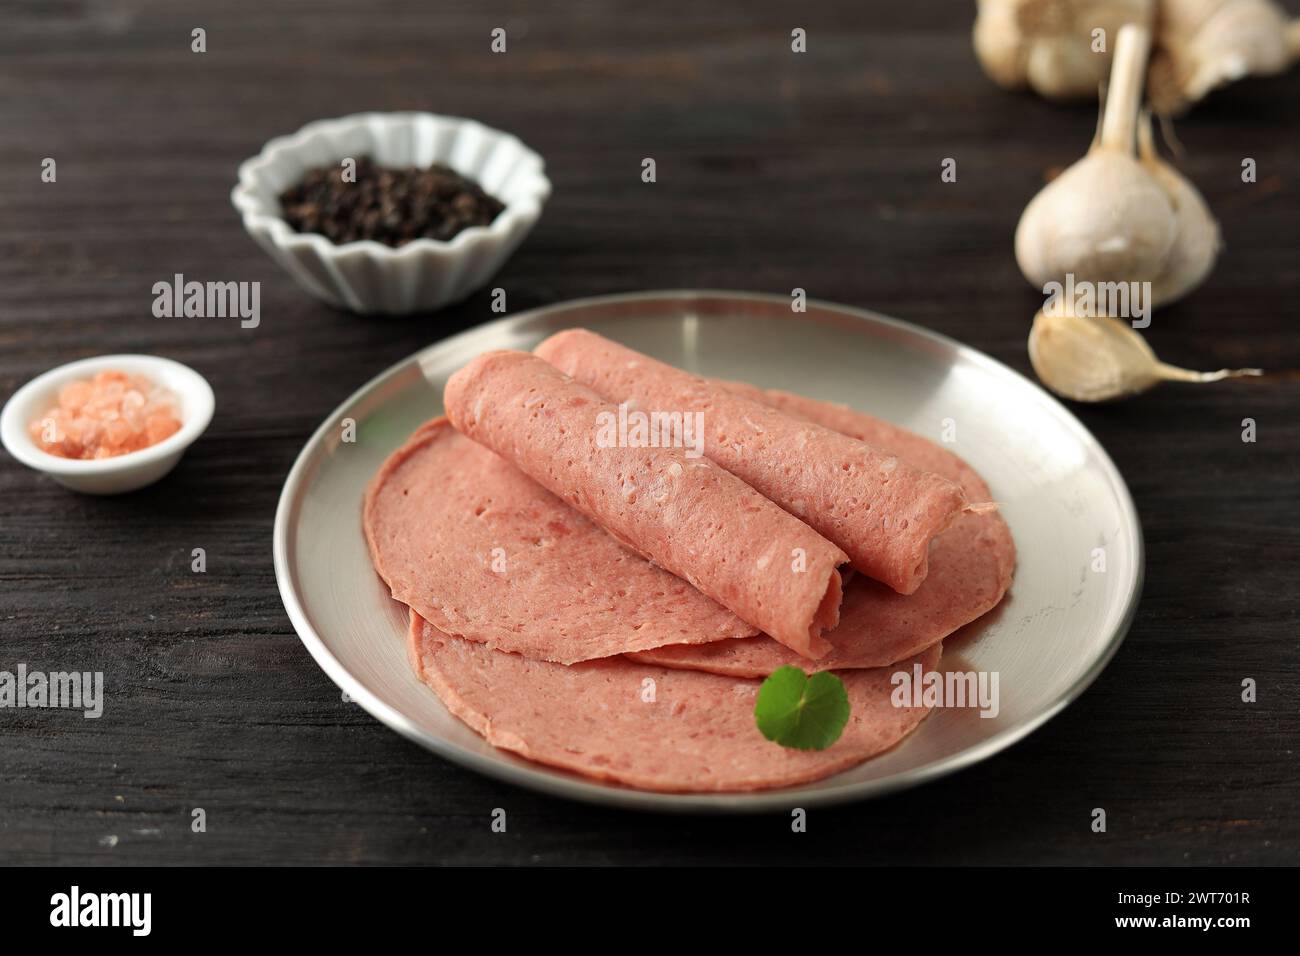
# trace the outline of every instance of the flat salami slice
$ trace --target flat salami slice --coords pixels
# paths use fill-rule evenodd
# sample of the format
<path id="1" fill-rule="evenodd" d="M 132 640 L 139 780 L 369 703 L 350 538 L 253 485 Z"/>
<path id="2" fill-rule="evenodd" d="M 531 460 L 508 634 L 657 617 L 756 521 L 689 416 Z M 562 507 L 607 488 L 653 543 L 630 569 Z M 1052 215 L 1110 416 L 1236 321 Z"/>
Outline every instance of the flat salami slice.
<path id="1" fill-rule="evenodd" d="M 824 751 L 795 751 L 767 741 L 755 727 L 753 709 L 759 681 L 649 666 L 618 658 L 564 666 L 495 651 L 486 646 L 444 634 L 412 613 L 408 650 L 417 673 L 452 713 L 494 745 L 529 759 L 601 780 L 654 791 L 681 792 L 749 791 L 807 783 L 837 773 L 894 747 L 928 715 L 925 707 L 893 705 L 891 675 L 919 663 L 925 672 L 937 668 L 940 646 L 895 667 L 841 673 L 850 698 L 851 716 L 841 738 Z"/>
<path id="2" fill-rule="evenodd" d="M 791 417 L 771 405 L 736 393 L 720 383 L 689 374 L 581 328 L 555 334 L 537 346 L 535 353 L 608 400 L 650 415 L 699 414 L 704 419 L 704 454 L 846 551 L 855 569 L 903 594 L 912 594 L 927 577 L 930 542 L 953 523 L 968 506 L 962 487 L 939 475 L 916 468 L 890 452 L 808 420 Z"/>
<path id="3" fill-rule="evenodd" d="M 444 418 L 426 423 L 384 464 L 367 491 L 363 522 L 374 565 L 395 597 L 447 632 L 537 659 L 569 663 L 672 643 L 688 644 L 752 635 L 756 630 L 685 582 L 624 549 L 606 533 L 489 450 L 458 434 Z"/>
<path id="4" fill-rule="evenodd" d="M 740 617 L 804 657 L 817 658 L 831 649 L 821 635 L 838 622 L 842 586 L 838 566 L 848 560 L 844 552 L 797 518 L 782 510 L 739 478 L 704 457 L 692 457 L 688 448 L 630 446 L 623 441 L 603 441 L 619 409 L 530 353 L 506 350 L 482 354 L 450 378 L 443 397 L 448 416 L 458 430 L 494 451 L 571 506 L 586 515 L 630 549 L 679 576 Z"/>

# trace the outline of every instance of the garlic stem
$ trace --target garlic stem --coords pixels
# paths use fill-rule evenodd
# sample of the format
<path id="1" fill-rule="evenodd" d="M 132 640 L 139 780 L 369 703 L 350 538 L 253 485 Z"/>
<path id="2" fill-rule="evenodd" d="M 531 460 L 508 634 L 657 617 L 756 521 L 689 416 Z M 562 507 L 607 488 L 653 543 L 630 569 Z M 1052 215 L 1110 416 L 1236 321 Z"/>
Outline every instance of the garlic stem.
<path id="1" fill-rule="evenodd" d="M 1099 147 L 1129 154 L 1133 153 L 1137 120 L 1150 44 L 1150 32 L 1142 26 L 1127 24 L 1120 29 L 1116 43 L 1102 121 Z"/>
<path id="2" fill-rule="evenodd" d="M 1213 382 L 1231 378 L 1260 376 L 1264 373 L 1259 368 L 1222 369 L 1211 372 L 1201 372 L 1170 365 L 1163 362 L 1157 362 L 1154 368 L 1155 375 L 1164 380 L 1197 383 Z"/>

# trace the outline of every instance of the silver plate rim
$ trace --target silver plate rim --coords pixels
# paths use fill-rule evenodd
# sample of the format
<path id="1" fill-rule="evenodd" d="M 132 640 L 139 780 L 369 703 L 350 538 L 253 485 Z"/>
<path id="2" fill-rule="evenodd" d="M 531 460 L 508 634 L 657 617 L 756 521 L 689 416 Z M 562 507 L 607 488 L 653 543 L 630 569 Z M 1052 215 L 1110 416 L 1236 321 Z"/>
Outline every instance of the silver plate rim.
<path id="1" fill-rule="evenodd" d="M 279 592 L 294 629 L 316 663 L 340 689 L 382 724 L 441 757 L 493 778 L 552 796 L 607 806 L 670 813 L 760 813 L 799 807 L 825 807 L 887 795 L 947 776 L 994 756 L 1033 733 L 1079 697 L 1108 666 L 1130 629 L 1139 603 L 1145 576 L 1145 544 L 1137 511 L 1126 482 L 1100 442 L 1061 402 L 1011 367 L 942 333 L 868 310 L 810 298 L 807 306 L 916 336 L 998 374 L 1010 376 L 1039 393 L 1056 417 L 1096 454 L 1119 501 L 1133 544 L 1133 574 L 1124 594 L 1124 610 L 1098 657 L 1074 682 L 1032 716 L 963 751 L 886 778 L 809 791 L 778 790 L 752 793 L 677 794 L 642 791 L 594 782 L 543 767 L 535 768 L 491 760 L 429 733 L 373 693 L 334 656 L 310 622 L 295 587 L 288 544 L 298 498 L 326 436 L 343 411 L 386 382 L 440 350 L 453 350 L 478 337 L 551 318 L 559 314 L 605 306 L 675 304 L 708 299 L 789 307 L 789 298 L 773 294 L 704 289 L 635 292 L 571 299 L 481 324 L 437 341 L 386 368 L 343 400 L 310 436 L 287 475 L 277 506 L 273 534 L 273 562 Z"/>

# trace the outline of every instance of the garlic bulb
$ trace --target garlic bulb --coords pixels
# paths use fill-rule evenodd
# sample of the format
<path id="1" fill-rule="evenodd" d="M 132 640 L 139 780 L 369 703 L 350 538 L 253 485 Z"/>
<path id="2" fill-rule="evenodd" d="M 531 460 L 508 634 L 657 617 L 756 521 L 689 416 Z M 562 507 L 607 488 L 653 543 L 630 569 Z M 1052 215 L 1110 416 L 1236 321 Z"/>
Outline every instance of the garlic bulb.
<path id="1" fill-rule="evenodd" d="M 1221 370 L 1214 372 L 1198 372 L 1169 365 L 1160 361 L 1143 338 L 1126 323 L 1107 316 L 1080 317 L 1067 307 L 1049 314 L 1042 310 L 1036 315 L 1029 339 L 1030 360 L 1040 380 L 1054 392 L 1068 399 L 1085 402 L 1106 401 L 1138 394 L 1163 381 L 1211 382 L 1233 377 L 1261 375 L 1260 369 Z"/>
<path id="2" fill-rule="evenodd" d="M 1271 0 L 1161 0 L 1158 15 L 1159 28 L 1149 74 L 1149 95 L 1154 108 L 1164 114 L 1177 114 L 1216 88 L 1248 75 L 1269 75 L 1283 72 L 1300 57 L 1300 19 L 1292 19 Z"/>
<path id="3" fill-rule="evenodd" d="M 1007 89 L 1029 88 L 1051 100 L 1093 99 L 1110 66 L 1110 44 L 1123 24 L 1134 23 L 1150 27 L 1154 22 L 1155 0 L 978 0 L 978 10 L 973 32 L 974 50 L 990 78 Z M 1102 29 L 1106 45 L 1103 52 L 1095 52 L 1093 30 Z"/>
<path id="4" fill-rule="evenodd" d="M 1043 188 L 1025 208 L 1015 234 L 1015 256 L 1024 276 L 1039 289 L 1051 282 L 1126 283 L 1150 283 L 1150 305 L 1158 305 L 1186 293 L 1207 275 L 1219 246 L 1218 228 L 1195 188 L 1156 156 L 1146 134 L 1142 160 L 1135 153 L 1142 83 L 1151 34 L 1143 28 L 1131 25 L 1120 29 L 1100 129 L 1088 154 Z"/>

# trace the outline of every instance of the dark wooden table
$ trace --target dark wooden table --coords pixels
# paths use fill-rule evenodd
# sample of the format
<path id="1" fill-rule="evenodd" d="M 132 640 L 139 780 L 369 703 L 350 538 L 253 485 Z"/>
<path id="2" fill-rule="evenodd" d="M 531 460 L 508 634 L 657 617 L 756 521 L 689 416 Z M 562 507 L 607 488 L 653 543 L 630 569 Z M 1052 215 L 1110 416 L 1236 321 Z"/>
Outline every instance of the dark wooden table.
<path id="1" fill-rule="evenodd" d="M 0 466 L 0 668 L 103 670 L 108 701 L 98 721 L 64 711 L 0 710 L 0 863 L 589 863 L 834 861 L 880 863 L 1296 863 L 1300 854 L 1298 516 L 1300 477 L 1300 384 L 1295 380 L 1162 389 L 1128 404 L 1076 409 L 1126 475 L 1142 516 L 1148 550 L 1146 592 L 1132 632 L 1112 664 L 1080 701 L 1012 750 L 952 778 L 887 799 L 813 814 L 807 835 L 793 837 L 785 816 L 733 819 L 653 817 L 560 802 L 482 778 L 421 751 L 346 702 L 301 646 L 280 604 L 271 562 L 271 524 L 281 483 L 308 434 L 341 399 L 385 367 L 434 340 L 492 317 L 486 290 L 439 314 L 379 321 L 336 312 L 303 295 L 247 238 L 227 198 L 238 162 L 308 120 L 363 110 L 423 109 L 471 116 L 516 133 L 545 156 L 556 191 L 538 228 L 498 277 L 512 311 L 586 295 L 653 288 L 807 289 L 812 296 L 877 309 L 954 336 L 1027 373 L 1025 334 L 1041 298 L 1019 275 L 1010 246 L 1017 217 L 1048 171 L 1075 160 L 1091 140 L 1095 112 L 999 91 L 979 71 L 969 44 L 972 4 L 924 0 L 903 4 L 757 2 L 661 3 L 343 2 L 4 0 L 0 22 L 0 395 L 65 360 L 114 351 L 151 351 L 191 364 L 214 384 L 219 409 L 210 430 L 171 477 L 145 492 L 104 500 L 71 494 L 4 456 Z M 1203 289 L 1157 316 L 1149 337 L 1164 359 L 1198 367 L 1300 368 L 1296 305 L 1300 290 L 1300 73 L 1223 90 L 1179 124 L 1186 170 L 1219 216 L 1229 246 Z M 172 277 L 262 282 L 262 325 L 251 331 L 228 319 L 154 319 L 151 286 Z M 507 27 L 508 54 L 489 52 L 489 32 Z M 494 807 L 508 808 L 509 833 L 489 831 Z M 792 28 L 808 30 L 808 54 L 790 53 Z M 1091 833 L 1090 810 L 1108 809 L 1108 833 Z M 640 160 L 657 159 L 658 183 L 641 183 Z M 958 182 L 940 183 L 943 158 L 958 159 Z M 208 573 L 190 573 L 193 547 L 206 548 Z M 1259 182 L 1239 181 L 1245 156 L 1258 160 Z M 57 159 L 57 183 L 40 182 L 42 158 Z M 207 30 L 207 53 L 190 52 L 192 28 Z M 1239 440 L 1244 417 L 1258 421 L 1258 442 Z M 1258 681 L 1258 703 L 1240 702 L 1245 677 Z M 207 833 L 190 832 L 194 807 L 207 811 Z"/>

